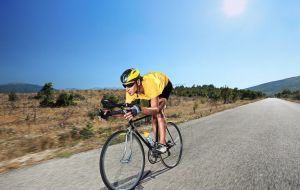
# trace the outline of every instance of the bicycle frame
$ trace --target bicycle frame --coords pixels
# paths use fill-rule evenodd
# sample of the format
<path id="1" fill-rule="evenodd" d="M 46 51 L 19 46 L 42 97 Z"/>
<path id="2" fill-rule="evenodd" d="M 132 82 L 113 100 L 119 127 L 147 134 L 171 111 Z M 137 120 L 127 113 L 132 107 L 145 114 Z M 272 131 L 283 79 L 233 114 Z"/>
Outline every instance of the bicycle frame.
<path id="1" fill-rule="evenodd" d="M 156 144 L 158 143 L 158 126 L 156 126 L 156 130 L 155 143 L 153 147 L 135 128 L 136 128 L 134 125 L 135 122 L 139 121 L 148 117 L 151 117 L 147 115 L 148 116 L 144 116 L 140 118 L 134 120 L 130 120 L 128 123 L 128 128 L 127 128 L 130 132 L 130 130 L 135 133 L 144 144 L 150 149 L 152 149 L 155 145 Z"/>

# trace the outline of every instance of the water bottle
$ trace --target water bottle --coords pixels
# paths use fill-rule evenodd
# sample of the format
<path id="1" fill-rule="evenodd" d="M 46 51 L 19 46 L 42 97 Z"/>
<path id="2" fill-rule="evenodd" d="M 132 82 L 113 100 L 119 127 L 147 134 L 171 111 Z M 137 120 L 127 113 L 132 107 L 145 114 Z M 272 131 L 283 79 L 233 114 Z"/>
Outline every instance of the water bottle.
<path id="1" fill-rule="evenodd" d="M 154 146 L 154 139 L 152 133 L 149 134 L 149 132 L 147 137 L 148 138 L 146 138 L 148 142 L 149 142 L 151 146 Z"/>

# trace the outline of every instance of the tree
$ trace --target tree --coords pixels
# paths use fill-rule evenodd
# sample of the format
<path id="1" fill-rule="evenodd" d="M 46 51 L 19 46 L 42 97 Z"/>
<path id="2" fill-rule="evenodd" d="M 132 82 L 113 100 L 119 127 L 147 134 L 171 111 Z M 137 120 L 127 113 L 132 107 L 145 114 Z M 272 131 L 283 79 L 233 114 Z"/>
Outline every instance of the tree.
<path id="1" fill-rule="evenodd" d="M 54 90 L 53 86 L 51 82 L 48 83 L 47 82 L 39 92 L 38 91 L 37 97 L 41 97 L 39 98 L 43 100 L 40 102 L 40 106 L 45 107 L 50 107 L 54 106 L 55 102 L 54 101 Z"/>
<path id="2" fill-rule="evenodd" d="M 211 88 L 208 92 L 208 98 L 214 102 L 217 102 L 220 98 L 220 91 L 221 90 L 217 89 L 212 90 Z"/>
<path id="3" fill-rule="evenodd" d="M 239 93 L 238 88 L 234 88 L 232 91 L 232 100 L 234 103 L 238 100 L 239 96 Z"/>
<path id="4" fill-rule="evenodd" d="M 286 89 L 282 91 L 279 96 L 281 98 L 288 98 L 291 94 L 292 92 L 288 89 Z"/>
<path id="5" fill-rule="evenodd" d="M 214 85 L 210 84 L 212 85 L 208 85 L 198 86 L 194 85 L 191 87 L 184 87 L 183 85 L 175 87 L 173 93 L 174 95 L 190 97 L 200 97 L 209 98 L 209 101 L 214 102 L 216 102 L 215 103 L 221 99 L 222 99 L 224 103 L 236 102 L 239 99 L 253 99 L 260 98 L 265 96 L 266 95 L 261 92 L 257 92 L 248 90 L 239 90 L 236 88 L 232 89 L 226 86 L 221 88 L 216 88 Z"/>
<path id="6" fill-rule="evenodd" d="M 229 102 L 232 96 L 231 90 L 226 86 L 221 88 L 221 92 L 220 95 L 222 99 L 224 104 L 230 103 Z"/>

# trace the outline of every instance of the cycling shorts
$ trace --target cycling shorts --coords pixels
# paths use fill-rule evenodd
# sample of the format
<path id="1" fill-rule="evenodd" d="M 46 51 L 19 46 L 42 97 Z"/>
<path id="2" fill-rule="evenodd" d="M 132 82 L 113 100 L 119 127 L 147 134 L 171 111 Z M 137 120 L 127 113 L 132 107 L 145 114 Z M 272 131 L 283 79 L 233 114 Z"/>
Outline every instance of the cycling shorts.
<path id="1" fill-rule="evenodd" d="M 168 100 L 169 97 L 173 88 L 173 86 L 170 80 L 169 80 L 167 84 L 160 95 L 159 94 L 159 98 L 166 98 Z"/>

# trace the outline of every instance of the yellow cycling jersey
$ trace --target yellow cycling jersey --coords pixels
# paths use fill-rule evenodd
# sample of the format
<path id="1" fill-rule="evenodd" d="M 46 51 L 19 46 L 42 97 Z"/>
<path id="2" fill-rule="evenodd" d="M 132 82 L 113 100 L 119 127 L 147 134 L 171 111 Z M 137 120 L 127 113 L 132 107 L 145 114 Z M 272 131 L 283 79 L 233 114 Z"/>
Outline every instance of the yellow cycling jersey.
<path id="1" fill-rule="evenodd" d="M 167 76 L 162 73 L 158 72 L 151 72 L 147 73 L 143 76 L 142 85 L 144 89 L 144 94 L 138 94 L 136 93 L 131 96 L 126 91 L 126 103 L 130 103 L 135 100 L 138 99 L 150 100 L 151 99 L 157 97 L 161 94 L 168 83 L 169 79 L 168 80 Z"/>

